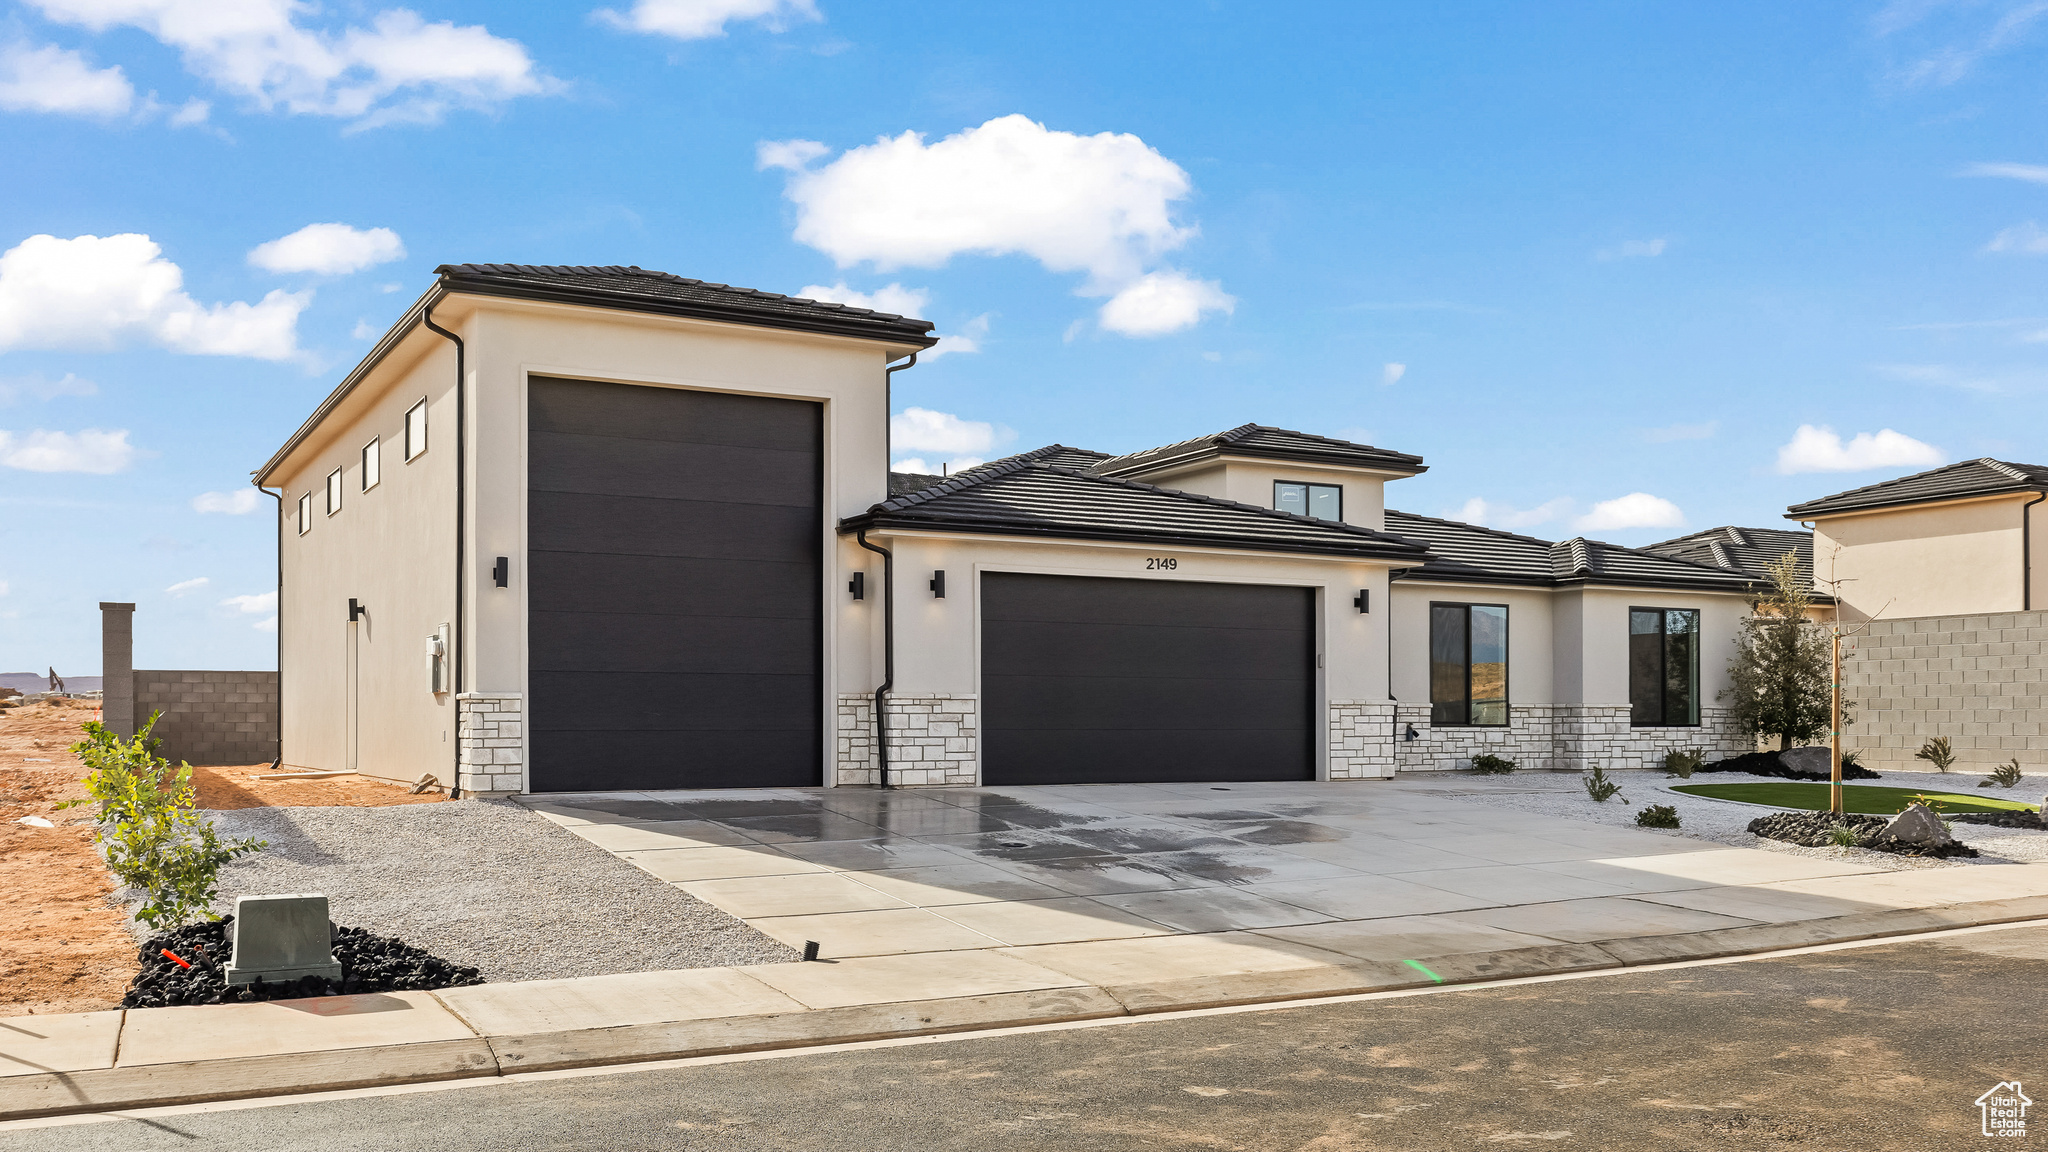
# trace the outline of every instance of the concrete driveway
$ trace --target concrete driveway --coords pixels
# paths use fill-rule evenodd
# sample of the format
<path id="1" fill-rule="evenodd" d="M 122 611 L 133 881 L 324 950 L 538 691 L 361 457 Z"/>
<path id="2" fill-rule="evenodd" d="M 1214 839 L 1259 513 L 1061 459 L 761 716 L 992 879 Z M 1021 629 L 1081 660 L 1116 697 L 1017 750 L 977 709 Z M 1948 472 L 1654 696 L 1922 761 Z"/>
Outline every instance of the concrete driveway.
<path id="1" fill-rule="evenodd" d="M 1443 796 L 1428 782 L 1378 782 L 1120 785 L 915 790 L 815 789 L 557 795 L 529 800 L 532 807 L 568 830 L 795 947 L 816 940 L 826 958 L 1095 944 L 1105 958 L 1132 952 L 1108 943 L 1213 933 L 1295 954 L 1307 948 L 1368 959 L 1398 959 L 1690 933 L 1940 903 L 1920 873 L 1874 873 L 1857 865 L 1487 808 Z M 1928 878 L 1964 884 L 1964 869 Z"/>

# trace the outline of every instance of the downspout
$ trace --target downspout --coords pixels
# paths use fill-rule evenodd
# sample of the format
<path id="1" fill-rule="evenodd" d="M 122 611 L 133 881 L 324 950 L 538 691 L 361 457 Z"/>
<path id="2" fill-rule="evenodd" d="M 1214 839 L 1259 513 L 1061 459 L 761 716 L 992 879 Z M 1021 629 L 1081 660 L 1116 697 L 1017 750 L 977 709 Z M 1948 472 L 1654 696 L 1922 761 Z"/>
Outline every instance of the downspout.
<path id="1" fill-rule="evenodd" d="M 914 351 L 906 362 L 885 368 L 885 479 L 884 490 L 887 494 L 887 473 L 891 463 L 890 457 L 893 453 L 893 438 L 888 426 L 893 413 L 893 375 L 897 372 L 916 366 L 918 353 Z"/>
<path id="2" fill-rule="evenodd" d="M 2031 554 L 2030 531 L 2030 510 L 2036 504 L 2048 499 L 2048 492 L 2042 492 L 2022 507 L 2022 560 L 2023 582 L 2022 611 L 2031 611 Z"/>
<path id="3" fill-rule="evenodd" d="M 864 549 L 880 554 L 884 560 L 883 587 L 884 621 L 884 680 L 874 693 L 874 707 L 878 761 L 878 785 L 884 789 L 890 788 L 886 715 L 885 711 L 887 696 L 893 688 L 894 668 L 893 595 L 893 555 L 889 550 L 869 542 L 864 528 L 856 532 L 857 543 Z"/>
<path id="4" fill-rule="evenodd" d="M 265 489 L 257 479 L 252 476 L 252 483 L 259 491 L 277 501 L 277 511 L 275 528 L 278 602 L 277 606 L 276 657 L 278 680 L 277 709 L 276 707 L 278 750 L 277 755 L 270 767 L 272 771 L 278 770 L 282 763 L 282 625 L 282 598 L 283 584 L 282 551 L 282 488 L 274 494 Z"/>
<path id="5" fill-rule="evenodd" d="M 459 700 L 463 690 L 464 646 L 466 488 L 465 462 L 466 425 L 465 346 L 460 337 L 434 323 L 431 304 L 422 315 L 425 328 L 453 342 L 456 354 L 456 462 L 455 609 L 452 624 L 451 659 L 451 702 L 454 706 L 451 778 L 448 794 L 450 800 L 460 798 L 461 707 Z"/>

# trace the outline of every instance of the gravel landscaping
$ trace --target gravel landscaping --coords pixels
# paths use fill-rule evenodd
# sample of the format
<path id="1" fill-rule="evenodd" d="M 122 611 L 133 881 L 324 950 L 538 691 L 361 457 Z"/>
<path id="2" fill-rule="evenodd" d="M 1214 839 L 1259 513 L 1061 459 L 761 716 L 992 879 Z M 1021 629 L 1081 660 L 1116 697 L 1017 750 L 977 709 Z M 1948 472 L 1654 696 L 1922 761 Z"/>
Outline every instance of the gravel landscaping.
<path id="1" fill-rule="evenodd" d="M 332 954 L 343 970 L 339 981 L 311 975 L 290 982 L 272 983 L 259 979 L 249 984 L 228 986 L 224 965 L 232 955 L 232 915 L 217 921 L 194 924 L 149 939 L 138 952 L 141 969 L 121 1003 L 123 1009 L 241 1002 L 400 991 L 425 991 L 483 983 L 476 968 L 459 967 L 397 940 L 346 927 L 335 929 Z"/>
<path id="2" fill-rule="evenodd" d="M 1931 859 L 1846 847 L 1807 848 L 1755 836 L 1746 830 L 1750 821 L 1776 810 L 1752 805 L 1693 796 L 1672 791 L 1670 785 L 1729 781 L 1727 776 L 1685 779 L 1669 778 L 1659 769 L 1612 770 L 1607 775 L 1623 786 L 1620 795 L 1601 804 L 1591 801 L 1573 773 L 1519 772 L 1503 776 L 1483 776 L 1463 773 L 1402 776 L 1406 785 L 1480 804 L 1743 847 L 1855 862 L 1878 871 L 2048 861 L 2048 833 L 1961 822 L 1952 826 L 1952 835 L 1982 853 L 1978 858 Z M 2039 803 L 2048 779 L 2031 775 L 2013 789 L 1975 789 L 1977 774 L 1883 771 L 1878 785 L 1936 792 L 1972 793 Z M 1675 806 L 1682 822 L 1679 830 L 1638 829 L 1634 817 L 1645 803 Z"/>
<path id="3" fill-rule="evenodd" d="M 508 801 L 464 801 L 380 808 L 250 808 L 210 814 L 223 837 L 251 836 L 269 841 L 269 848 L 223 867 L 217 912 L 230 913 L 237 895 L 318 892 L 328 896 L 334 922 L 400 940 L 458 966 L 477 968 L 487 982 L 550 979 L 660 970 L 799 960 L 797 952 Z M 148 931 L 136 924 L 138 941 Z"/>

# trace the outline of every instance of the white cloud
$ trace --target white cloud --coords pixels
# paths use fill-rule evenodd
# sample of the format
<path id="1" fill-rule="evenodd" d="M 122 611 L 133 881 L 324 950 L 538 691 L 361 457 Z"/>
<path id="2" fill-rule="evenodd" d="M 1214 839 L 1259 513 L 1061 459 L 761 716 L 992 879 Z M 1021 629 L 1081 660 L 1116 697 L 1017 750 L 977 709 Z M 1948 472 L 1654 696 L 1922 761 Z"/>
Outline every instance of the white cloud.
<path id="1" fill-rule="evenodd" d="M 1947 456 L 1939 449 L 1887 428 L 1875 433 L 1859 433 L 1846 443 L 1830 426 L 1800 425 L 1790 442 L 1778 450 L 1777 471 L 1782 474 L 1859 471 L 1890 467 L 1930 468 L 1944 464 Z"/>
<path id="2" fill-rule="evenodd" d="M 97 394 L 98 388 L 94 382 L 80 378 L 68 372 L 59 380 L 52 382 L 39 375 L 15 378 L 0 379 L 0 406 L 10 405 L 20 399 L 48 400 L 61 396 L 88 396 Z"/>
<path id="3" fill-rule="evenodd" d="M 2018 252 L 2030 254 L 2048 253 L 2048 230 L 2044 230 L 2034 221 L 2027 222 L 2002 230 L 1987 244 L 1985 250 L 1991 252 Z"/>
<path id="4" fill-rule="evenodd" d="M 367 341 L 375 339 L 380 334 L 380 329 L 367 318 L 360 318 L 350 333 L 352 338 L 359 341 Z"/>
<path id="5" fill-rule="evenodd" d="M 765 142 L 758 148 L 758 164 L 791 171 L 784 193 L 799 211 L 794 238 L 831 256 L 842 268 L 867 261 L 882 271 L 900 267 L 937 268 L 959 255 L 1025 255 L 1054 273 L 1086 273 L 1079 295 L 1112 297 L 1100 314 L 1103 328 L 1131 335 L 1153 335 L 1188 327 L 1208 311 L 1229 311 L 1234 302 L 1215 284 L 1157 265 L 1164 254 L 1184 246 L 1197 231 L 1174 221 L 1173 210 L 1192 190 L 1188 173 L 1134 135 L 1105 132 L 1090 136 L 1060 132 L 1013 113 L 927 144 L 921 133 L 907 132 L 846 151 L 822 167 L 809 167 L 827 151 L 813 141 Z"/>
<path id="6" fill-rule="evenodd" d="M 1950 17 L 1941 28 L 1933 29 L 1933 38 L 1949 40 L 1897 70 L 1899 78 L 1908 86 L 1954 84 L 1969 75 L 1980 61 L 2019 45 L 2026 37 L 2031 26 L 2048 11 L 2048 3 L 2032 0 L 1988 6 L 1975 4 L 1952 6 L 1936 0 L 1895 0 L 1873 19 L 1878 36 L 1888 36 L 1919 24 L 1939 12 Z M 1958 24 L 1979 24 L 1978 17 L 1987 7 L 1998 15 L 1987 30 Z"/>
<path id="7" fill-rule="evenodd" d="M 981 342 L 986 336 L 989 329 L 992 314 L 984 313 L 965 322 L 958 331 L 939 335 L 940 343 L 925 353 L 925 360 L 932 360 L 944 355 L 959 353 L 978 353 L 981 349 Z"/>
<path id="8" fill-rule="evenodd" d="M 1384 364 L 1381 373 L 1381 382 L 1383 386 L 1390 386 L 1400 381 L 1406 373 L 1407 367 L 1404 363 L 1389 362 Z"/>
<path id="9" fill-rule="evenodd" d="M 1661 427 L 1641 430 L 1643 439 L 1652 443 L 1663 443 L 1711 439 L 1718 433 L 1719 421 L 1708 421 L 1694 424 L 1675 423 Z"/>
<path id="10" fill-rule="evenodd" d="M 1454 520 L 1502 529 L 1523 529 L 1550 522 L 1568 514 L 1572 506 L 1570 498 L 1559 497 L 1529 509 L 1523 509 L 1474 497 L 1470 499 L 1456 512 L 1449 517 Z"/>
<path id="11" fill-rule="evenodd" d="M 8 595 L 10 591 L 10 584 L 6 581 L 0 579 L 0 598 Z"/>
<path id="12" fill-rule="evenodd" d="M 407 254 L 400 238 L 392 229 L 380 227 L 362 230 L 341 223 L 315 223 L 286 236 L 259 245 L 248 254 L 249 264 L 276 273 L 313 273 L 329 275 L 347 274 L 403 258 Z"/>
<path id="13" fill-rule="evenodd" d="M 179 352 L 280 360 L 295 355 L 297 316 L 312 300 L 312 293 L 273 291 L 256 304 L 241 302 L 203 306 L 182 290 L 182 270 L 160 256 L 161 248 L 146 235 L 124 234 L 101 237 L 86 235 L 67 240 L 48 235 L 32 236 L 0 256 L 0 350 L 23 348 L 109 349 L 137 336 Z"/>
<path id="14" fill-rule="evenodd" d="M 945 460 L 934 457 L 931 461 L 915 457 L 896 460 L 891 466 L 891 471 L 931 475 L 955 474 L 986 462 L 983 458 L 972 456 L 961 456 Z"/>
<path id="15" fill-rule="evenodd" d="M 1641 258 L 1654 258 L 1662 255 L 1667 248 L 1667 240 L 1663 238 L 1654 238 L 1646 240 L 1624 242 L 1614 247 L 1600 250 L 1595 253 L 1595 259 L 1603 261 L 1611 261 Z"/>
<path id="16" fill-rule="evenodd" d="M 822 20 L 813 0 L 637 0 L 627 13 L 602 8 L 595 14 L 600 20 L 625 30 L 669 36 L 676 39 L 687 40 L 723 37 L 728 22 L 759 22 L 769 30 L 778 33 L 793 23 Z"/>
<path id="17" fill-rule="evenodd" d="M 864 293 L 851 289 L 842 281 L 832 286 L 810 285 L 799 290 L 798 296 L 820 301 L 836 303 L 921 319 L 928 302 L 928 292 L 922 289 L 908 289 L 897 283 L 892 283 L 871 293 Z"/>
<path id="18" fill-rule="evenodd" d="M 120 67 L 95 69 L 77 52 L 52 45 L 34 48 L 21 43 L 0 48 L 0 110 L 112 117 L 127 113 L 134 104 L 135 92 Z"/>
<path id="19" fill-rule="evenodd" d="M 251 487 L 224 492 L 206 492 L 192 498 L 189 505 L 198 513 L 220 513 L 232 515 L 243 515 L 254 511 L 259 506 L 259 493 Z"/>
<path id="20" fill-rule="evenodd" d="M 126 469 L 134 458 L 135 448 L 127 442 L 128 430 L 87 429 L 76 433 L 55 432 L 38 429 L 24 434 L 0 431 L 0 466 L 38 472 L 76 472 L 96 474 L 112 474 Z"/>
<path id="21" fill-rule="evenodd" d="M 491 108 L 517 97 L 555 91 L 561 85 L 537 70 L 522 44 L 490 35 L 482 25 L 458 26 L 449 21 L 429 23 L 409 9 L 388 9 L 371 16 L 368 24 L 316 30 L 298 23 L 320 9 L 297 0 L 29 0 L 49 19 L 99 32 L 118 26 L 134 26 L 180 52 L 187 69 L 263 110 L 350 118 L 361 128 L 395 122 L 434 123 L 453 107 Z"/>
<path id="22" fill-rule="evenodd" d="M 1988 177 L 2013 179 L 2040 184 L 2048 184 L 2048 166 L 2011 163 L 1978 163 L 1970 166 L 1962 171 L 1961 175 L 1971 177 Z"/>
<path id="23" fill-rule="evenodd" d="M 1610 531 L 1643 528 L 1666 528 L 1683 526 L 1686 521 L 1682 510 L 1672 502 L 1646 493 L 1636 492 L 1621 497 L 1595 503 L 1589 512 L 1573 521 L 1578 531 Z"/>
<path id="24" fill-rule="evenodd" d="M 164 589 L 164 593 L 173 596 L 181 596 L 188 592 L 198 590 L 210 584 L 210 578 L 204 577 L 199 577 L 176 583 Z"/>
<path id="25" fill-rule="evenodd" d="M 168 124 L 173 127 L 193 127 L 205 124 L 211 115 L 211 102 L 196 98 L 188 100 L 169 116 Z"/>
<path id="26" fill-rule="evenodd" d="M 964 420 L 955 415 L 911 406 L 890 418 L 891 446 L 893 450 L 955 454 L 986 453 L 994 447 L 1001 435 L 994 424 Z"/>
<path id="27" fill-rule="evenodd" d="M 1201 281 L 1175 270 L 1169 269 L 1147 274 L 1116 293 L 1100 310 L 1099 321 L 1103 328 L 1126 336 L 1143 337 L 1163 335 L 1198 325 L 1204 312 L 1218 311 L 1228 314 L 1234 312 L 1235 299 L 1222 291 L 1218 281 Z"/>
<path id="28" fill-rule="evenodd" d="M 277 628 L 278 593 L 274 590 L 266 593 L 234 596 L 221 600 L 220 605 L 248 615 L 269 615 L 251 626 L 258 631 L 275 632 Z"/>

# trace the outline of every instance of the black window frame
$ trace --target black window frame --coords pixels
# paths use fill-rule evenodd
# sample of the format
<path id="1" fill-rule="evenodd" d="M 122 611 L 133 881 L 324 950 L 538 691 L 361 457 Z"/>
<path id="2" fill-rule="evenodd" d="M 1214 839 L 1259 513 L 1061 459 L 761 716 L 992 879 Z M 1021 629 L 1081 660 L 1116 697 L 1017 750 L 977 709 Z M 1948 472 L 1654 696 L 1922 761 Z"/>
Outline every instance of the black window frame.
<path id="1" fill-rule="evenodd" d="M 359 452 L 360 491 L 367 492 L 376 487 L 381 481 L 381 436 L 372 438 Z"/>
<path id="2" fill-rule="evenodd" d="M 1631 605 L 1628 610 L 1628 632 L 1627 647 L 1632 728 L 1676 728 L 1700 726 L 1701 609 Z M 1670 620 L 1673 613 L 1688 615 L 1692 619 L 1689 634 L 1693 639 L 1689 646 L 1688 692 L 1681 719 L 1673 721 L 1670 693 L 1672 665 Z M 1658 637 L 1658 673 L 1654 681 L 1657 717 L 1653 720 L 1644 719 L 1642 700 L 1649 685 L 1639 678 L 1637 635 Z M 1654 633 L 1636 633 L 1637 614 L 1655 614 L 1659 629 Z"/>
<path id="3" fill-rule="evenodd" d="M 1429 605 L 1429 626 L 1427 658 L 1432 727 L 1509 727 L 1512 721 L 1511 660 L 1510 633 L 1511 605 L 1503 603 L 1431 601 Z M 1502 670 L 1501 717 L 1497 722 L 1475 720 L 1472 691 L 1473 666 L 1471 612 L 1473 608 L 1498 609 L 1502 615 L 1501 658 Z M 1438 612 L 1441 608 L 1463 610 L 1463 630 L 1464 697 L 1460 702 L 1437 700 L 1436 660 Z M 1448 716 L 1444 710 L 1454 703 L 1463 709 L 1463 719 Z"/>
<path id="4" fill-rule="evenodd" d="M 1280 488 L 1284 485 L 1303 488 L 1303 512 L 1299 514 L 1334 522 L 1343 522 L 1343 485 L 1282 480 L 1276 479 L 1273 483 L 1273 498 L 1272 507 L 1276 510 L 1282 510 L 1280 499 Z M 1314 506 L 1314 492 L 1318 489 L 1324 489 L 1335 493 L 1337 506 L 1337 515 L 1333 517 L 1314 517 L 1312 512 L 1306 511 Z"/>
<path id="5" fill-rule="evenodd" d="M 403 462 L 408 464 L 426 453 L 428 445 L 428 400 L 424 397 L 406 410 L 402 436 L 402 450 Z M 418 435 L 414 435 L 414 415 L 418 414 Z"/>

